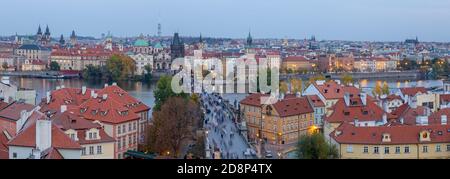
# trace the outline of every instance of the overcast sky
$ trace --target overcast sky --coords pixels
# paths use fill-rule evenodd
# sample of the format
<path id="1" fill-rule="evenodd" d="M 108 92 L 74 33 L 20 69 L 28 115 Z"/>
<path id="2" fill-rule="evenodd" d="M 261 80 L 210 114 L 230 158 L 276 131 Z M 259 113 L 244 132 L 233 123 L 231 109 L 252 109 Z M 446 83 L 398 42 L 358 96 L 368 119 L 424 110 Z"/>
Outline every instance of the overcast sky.
<path id="1" fill-rule="evenodd" d="M 141 33 L 155 35 L 157 31 L 157 23 L 161 21 L 163 35 L 169 35 L 177 31 L 184 36 L 198 36 L 201 32 L 203 36 L 220 37 L 245 38 L 250 28 L 254 38 L 303 38 L 315 35 L 317 39 L 340 40 L 399 41 L 417 36 L 423 41 L 450 41 L 450 0 L 302 0 L 1 0 L 0 13 L 0 35 L 25 34 L 35 34 L 39 24 L 45 27 L 48 23 L 53 36 L 57 37 L 62 34 L 69 36 L 73 28 L 78 34 L 98 37 L 103 33 L 110 31 L 117 36 L 133 36 Z"/>

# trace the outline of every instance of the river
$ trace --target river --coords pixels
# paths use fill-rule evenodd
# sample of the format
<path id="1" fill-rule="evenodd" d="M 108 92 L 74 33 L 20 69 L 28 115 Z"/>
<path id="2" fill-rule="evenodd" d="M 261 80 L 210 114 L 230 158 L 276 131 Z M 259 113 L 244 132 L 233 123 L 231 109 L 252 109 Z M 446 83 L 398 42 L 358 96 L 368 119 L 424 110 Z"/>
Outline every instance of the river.
<path id="1" fill-rule="evenodd" d="M 37 99 L 38 101 L 44 97 L 46 92 L 51 90 L 55 90 L 57 85 L 58 86 L 64 85 L 66 87 L 80 88 L 83 86 L 90 88 L 97 88 L 95 89 L 103 88 L 106 82 L 100 81 L 89 82 L 84 80 L 78 79 L 51 79 L 29 78 L 11 77 L 12 83 L 17 85 L 22 88 L 35 89 L 37 92 Z M 145 84 L 141 82 L 125 81 L 121 82 L 118 82 L 118 85 L 125 90 L 129 92 L 129 94 L 139 99 L 149 106 L 153 108 L 155 99 L 153 93 L 156 85 L 156 81 L 150 84 Z M 394 91 L 399 88 L 406 87 L 422 86 L 428 88 L 439 87 L 443 86 L 443 80 L 420 80 L 418 81 L 388 81 L 388 84 L 391 90 Z M 371 92 L 377 81 L 361 80 L 359 82 L 360 86 L 363 90 L 367 92 Z M 247 96 L 244 94 L 224 94 L 223 97 L 230 100 L 233 104 L 236 99 L 238 102 Z"/>

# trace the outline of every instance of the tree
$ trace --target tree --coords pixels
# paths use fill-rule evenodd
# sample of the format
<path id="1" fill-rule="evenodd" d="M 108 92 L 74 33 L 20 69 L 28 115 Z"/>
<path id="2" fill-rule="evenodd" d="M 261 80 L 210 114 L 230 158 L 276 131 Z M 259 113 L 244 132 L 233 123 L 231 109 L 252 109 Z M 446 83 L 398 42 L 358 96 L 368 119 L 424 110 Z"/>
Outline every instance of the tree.
<path id="1" fill-rule="evenodd" d="M 389 86 L 387 82 L 385 81 L 384 81 L 382 89 L 382 94 L 389 95 L 390 93 Z"/>
<path id="2" fill-rule="evenodd" d="M 144 66 L 143 82 L 151 82 L 152 78 L 152 67 L 148 64 Z"/>
<path id="3" fill-rule="evenodd" d="M 168 98 L 176 96 L 185 97 L 186 99 L 187 95 L 183 93 L 179 94 L 173 93 L 171 85 L 172 77 L 168 76 L 162 76 L 157 83 L 157 86 L 155 92 L 154 90 L 155 103 L 154 110 L 158 111 L 164 103 L 165 102 L 166 102 Z"/>
<path id="4" fill-rule="evenodd" d="M 60 65 L 55 61 L 51 61 L 50 64 L 50 70 L 53 71 L 59 71 L 60 69 Z"/>
<path id="5" fill-rule="evenodd" d="M 108 77 L 109 80 L 117 81 L 126 79 L 130 77 L 130 76 L 134 76 L 135 68 L 134 60 L 127 56 L 123 55 L 113 55 L 112 57 L 107 60 L 106 65 Z"/>
<path id="6" fill-rule="evenodd" d="M 381 81 L 380 83 L 379 81 L 375 83 L 375 86 L 372 92 L 374 96 L 381 96 L 383 94 L 383 90 L 381 86 Z"/>
<path id="7" fill-rule="evenodd" d="M 297 145 L 296 154 L 297 152 L 297 157 L 300 159 L 333 159 L 338 158 L 338 151 L 335 145 L 329 145 L 325 140 L 323 134 L 319 133 L 313 133 L 315 134 L 305 135 L 301 136 Z"/>
<path id="8" fill-rule="evenodd" d="M 302 80 L 300 79 L 291 79 L 291 84 L 293 93 L 302 93 Z"/>
<path id="9" fill-rule="evenodd" d="M 348 85 L 352 83 L 354 83 L 353 77 L 349 74 L 344 74 L 341 76 L 341 80 L 344 85 Z"/>
<path id="10" fill-rule="evenodd" d="M 2 68 L 3 70 L 7 70 L 8 68 L 8 63 L 7 62 L 3 62 L 2 64 Z"/>
<path id="11" fill-rule="evenodd" d="M 199 136 L 194 146 L 190 149 L 189 153 L 190 153 L 195 157 L 193 158 L 198 158 L 200 159 L 205 158 L 205 152 L 206 154 L 205 147 L 205 136 Z"/>
<path id="12" fill-rule="evenodd" d="M 194 137 L 195 133 L 199 126 L 199 122 L 201 118 L 201 112 L 200 108 L 196 103 L 189 99 L 178 97 L 171 97 L 162 106 L 160 111 L 153 112 L 153 117 L 152 124 L 149 126 L 147 131 L 146 146 L 147 151 L 149 151 L 179 158 L 183 142 Z"/>
<path id="13" fill-rule="evenodd" d="M 89 80 L 94 80 L 101 79 L 103 76 L 102 69 L 100 67 L 94 66 L 92 64 L 88 64 L 84 70 L 83 69 L 82 76 L 83 78 Z"/>
<path id="14" fill-rule="evenodd" d="M 317 75 L 316 75 L 312 77 L 311 76 L 309 80 L 305 82 L 305 87 L 307 87 L 311 84 L 317 81 L 322 80 L 324 81 L 327 80 L 325 76 L 321 74 Z"/>
<path id="15" fill-rule="evenodd" d="M 284 94 L 288 92 L 288 84 L 286 82 L 282 81 L 278 84 L 280 85 L 279 89 L 280 93 L 283 93 Z"/>

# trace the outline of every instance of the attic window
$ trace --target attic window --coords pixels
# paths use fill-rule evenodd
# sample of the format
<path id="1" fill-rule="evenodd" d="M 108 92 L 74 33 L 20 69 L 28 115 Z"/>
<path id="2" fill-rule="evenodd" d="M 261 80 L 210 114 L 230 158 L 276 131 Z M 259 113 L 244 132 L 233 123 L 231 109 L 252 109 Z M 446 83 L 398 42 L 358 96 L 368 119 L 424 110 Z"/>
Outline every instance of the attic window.
<path id="1" fill-rule="evenodd" d="M 102 111 L 101 114 L 102 116 L 106 116 L 108 112 L 109 111 Z"/>
<path id="2" fill-rule="evenodd" d="M 324 93 L 328 93 L 328 90 L 326 89 L 325 88 Z"/>
<path id="3" fill-rule="evenodd" d="M 339 93 L 340 91 L 340 89 L 337 89 L 336 92 Z"/>
<path id="4" fill-rule="evenodd" d="M 347 111 L 345 112 L 344 113 L 345 116 L 349 116 L 350 114 L 351 113 Z"/>
<path id="5" fill-rule="evenodd" d="M 98 112 L 98 110 L 92 110 L 91 113 L 92 115 L 96 115 Z"/>
<path id="6" fill-rule="evenodd" d="M 443 132 L 442 131 L 438 131 L 438 135 L 442 136 L 443 134 Z"/>
<path id="7" fill-rule="evenodd" d="M 87 108 L 81 108 L 80 112 L 83 113 L 85 113 L 87 110 Z"/>
<path id="8" fill-rule="evenodd" d="M 363 115 L 368 115 L 368 111 L 366 110 L 364 110 L 363 113 Z"/>

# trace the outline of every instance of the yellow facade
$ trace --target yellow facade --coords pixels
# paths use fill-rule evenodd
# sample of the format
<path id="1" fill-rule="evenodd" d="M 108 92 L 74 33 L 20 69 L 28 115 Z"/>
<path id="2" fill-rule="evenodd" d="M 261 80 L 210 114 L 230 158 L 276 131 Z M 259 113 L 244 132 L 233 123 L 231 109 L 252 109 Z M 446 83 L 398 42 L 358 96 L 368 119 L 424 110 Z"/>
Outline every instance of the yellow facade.
<path id="1" fill-rule="evenodd" d="M 417 101 L 417 105 L 420 106 L 426 106 L 430 108 L 432 112 L 436 112 L 439 107 L 440 102 L 439 98 L 439 94 L 435 94 L 431 93 L 429 94 L 420 94 L 416 96 Z"/>
<path id="2" fill-rule="evenodd" d="M 110 142 L 108 143 L 98 143 L 94 144 L 82 145 L 82 147 L 85 151 L 85 153 L 81 155 L 81 159 L 114 159 L 114 142 Z M 92 147 L 94 151 L 92 155 L 90 152 L 90 151 Z"/>
<path id="3" fill-rule="evenodd" d="M 450 143 L 437 143 L 433 144 L 418 144 L 384 145 L 375 145 L 353 144 L 338 144 L 337 147 L 339 151 L 340 157 L 343 159 L 450 159 Z"/>

